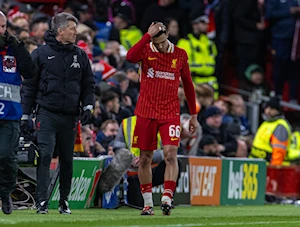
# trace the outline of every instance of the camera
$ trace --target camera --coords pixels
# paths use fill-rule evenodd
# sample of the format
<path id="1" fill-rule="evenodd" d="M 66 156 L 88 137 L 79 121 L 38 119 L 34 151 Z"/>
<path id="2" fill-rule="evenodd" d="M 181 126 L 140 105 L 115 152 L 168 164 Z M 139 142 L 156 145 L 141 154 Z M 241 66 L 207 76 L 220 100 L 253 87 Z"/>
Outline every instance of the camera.
<path id="1" fill-rule="evenodd" d="M 24 137 L 20 137 L 19 142 L 19 149 L 17 153 L 17 155 L 18 163 L 23 166 L 36 166 L 37 162 L 38 152 L 38 148 L 35 144 L 35 143 L 30 140 L 26 140 Z"/>

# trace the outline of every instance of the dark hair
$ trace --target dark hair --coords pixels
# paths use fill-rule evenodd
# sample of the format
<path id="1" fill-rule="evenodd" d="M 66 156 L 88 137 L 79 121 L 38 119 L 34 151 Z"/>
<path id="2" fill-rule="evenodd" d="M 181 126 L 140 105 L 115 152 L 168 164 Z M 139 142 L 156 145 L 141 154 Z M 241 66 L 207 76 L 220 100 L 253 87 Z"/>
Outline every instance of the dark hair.
<path id="1" fill-rule="evenodd" d="M 162 31 L 164 30 L 160 30 L 154 37 L 156 37 L 156 38 L 162 35 L 163 34 L 167 34 L 167 27 L 162 23 L 164 22 L 157 21 L 152 22 L 155 24 L 160 23 L 166 27 L 166 30 Z"/>
<path id="2" fill-rule="evenodd" d="M 167 17 L 166 19 L 165 17 L 164 24 L 166 27 L 167 29 L 168 27 L 171 22 L 172 21 L 176 21 L 178 23 L 177 19 L 173 17 Z"/>
<path id="3" fill-rule="evenodd" d="M 47 23 L 49 26 L 49 19 L 45 17 L 41 17 L 43 18 L 38 18 L 33 21 L 32 22 L 30 25 L 30 30 L 34 30 L 36 26 L 37 25 L 41 23 Z"/>
<path id="4" fill-rule="evenodd" d="M 31 45 L 35 45 L 38 46 L 38 43 L 33 39 L 35 38 L 30 37 L 23 40 L 26 50 L 27 49 L 29 49 L 27 48 Z"/>
<path id="5" fill-rule="evenodd" d="M 26 28 L 16 27 L 16 34 L 18 37 L 21 33 L 21 32 L 25 31 L 23 32 L 28 32 L 29 34 L 29 30 L 25 29 Z"/>
<path id="6" fill-rule="evenodd" d="M 120 83 L 124 81 L 128 80 L 125 72 L 123 71 L 117 71 L 113 76 L 114 79 L 119 83 Z"/>
<path id="7" fill-rule="evenodd" d="M 86 35 L 84 34 L 78 34 L 76 38 L 76 43 L 81 40 L 87 43 L 89 41 Z"/>
<path id="8" fill-rule="evenodd" d="M 119 98 L 118 94 L 114 93 L 116 92 L 110 91 L 108 91 L 104 93 L 101 98 L 101 102 L 105 105 L 110 101 L 114 100 L 115 98 Z"/>
<path id="9" fill-rule="evenodd" d="M 11 23 L 12 22 L 7 21 L 7 28 L 12 29 L 10 30 L 16 31 L 19 27 L 16 26 Z"/>
<path id="10" fill-rule="evenodd" d="M 215 138 L 211 135 L 204 135 L 200 141 L 199 146 L 200 149 L 202 149 L 205 147 L 203 146 L 214 144 L 217 142 Z"/>

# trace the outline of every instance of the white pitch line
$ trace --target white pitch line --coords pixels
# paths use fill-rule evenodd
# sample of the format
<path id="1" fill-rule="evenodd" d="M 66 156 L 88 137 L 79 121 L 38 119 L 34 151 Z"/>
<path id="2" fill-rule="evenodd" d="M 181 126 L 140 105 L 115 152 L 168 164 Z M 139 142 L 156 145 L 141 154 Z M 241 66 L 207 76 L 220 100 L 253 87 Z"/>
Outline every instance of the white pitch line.
<path id="1" fill-rule="evenodd" d="M 10 220 L 0 219 L 0 224 L 17 224 L 17 222 Z"/>
<path id="2" fill-rule="evenodd" d="M 267 222 L 248 222 L 232 223 L 214 223 L 208 224 L 210 223 L 204 224 L 201 225 L 204 226 L 211 225 L 216 226 L 225 226 L 230 225 L 228 226 L 233 225 L 266 225 L 283 224 L 296 224 L 300 223 L 300 221 L 271 221 Z"/>
<path id="3" fill-rule="evenodd" d="M 113 226 L 116 227 L 196 227 L 215 226 L 238 226 L 257 225 L 265 225 L 284 224 L 299 224 L 300 222 L 300 221 L 269 221 L 267 222 L 240 222 L 220 223 L 214 222 L 216 223 L 197 223 L 177 224 L 157 225 L 133 225 L 127 226 L 129 225 L 123 226 Z M 17 224 L 17 222 L 10 220 L 8 220 L 0 219 L 0 224 L 5 224 L 12 225 Z M 105 227 L 113 227 L 111 226 L 102 226 Z"/>
<path id="4" fill-rule="evenodd" d="M 300 221 L 270 221 L 266 222 L 240 222 L 220 223 L 214 222 L 216 223 L 194 223 L 180 224 L 176 224 L 158 225 L 139 225 L 121 226 L 113 226 L 116 227 L 193 227 L 212 226 L 236 226 L 255 225 L 265 225 L 284 224 L 299 224 L 300 222 Z M 105 227 L 112 227 L 110 226 L 102 226 Z"/>

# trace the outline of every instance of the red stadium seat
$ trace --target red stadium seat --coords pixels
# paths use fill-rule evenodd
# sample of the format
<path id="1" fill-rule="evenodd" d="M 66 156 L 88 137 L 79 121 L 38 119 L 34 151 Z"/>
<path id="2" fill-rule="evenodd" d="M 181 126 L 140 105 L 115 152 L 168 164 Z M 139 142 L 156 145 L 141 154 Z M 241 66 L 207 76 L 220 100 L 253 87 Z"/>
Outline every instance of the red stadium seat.
<path id="1" fill-rule="evenodd" d="M 278 197 L 282 197 L 295 198 L 293 199 L 299 198 L 300 194 L 300 166 L 268 166 L 267 171 L 267 175 L 266 194 L 269 195 L 274 195 Z"/>

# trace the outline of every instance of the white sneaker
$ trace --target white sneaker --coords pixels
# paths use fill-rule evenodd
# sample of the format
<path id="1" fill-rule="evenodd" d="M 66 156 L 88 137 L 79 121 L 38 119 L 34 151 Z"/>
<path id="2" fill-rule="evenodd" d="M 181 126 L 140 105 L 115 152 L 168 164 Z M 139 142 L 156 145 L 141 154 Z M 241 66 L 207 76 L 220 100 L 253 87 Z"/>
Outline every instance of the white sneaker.
<path id="1" fill-rule="evenodd" d="M 64 202 L 60 202 L 60 204 L 58 208 L 60 214 L 71 214 L 71 210 L 69 209 L 69 205 L 67 201 L 62 201 Z"/>

